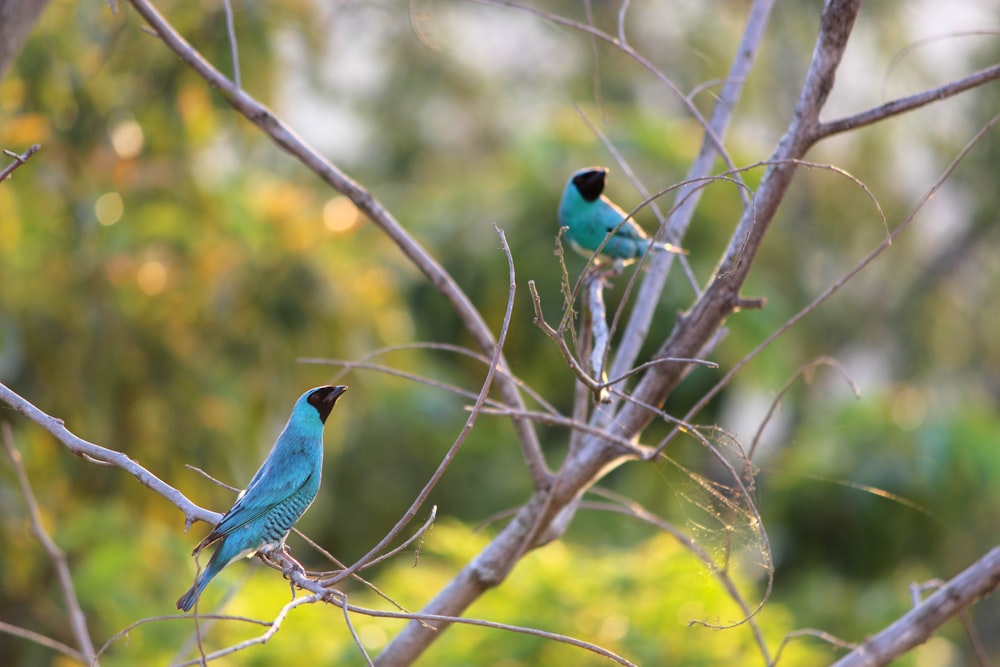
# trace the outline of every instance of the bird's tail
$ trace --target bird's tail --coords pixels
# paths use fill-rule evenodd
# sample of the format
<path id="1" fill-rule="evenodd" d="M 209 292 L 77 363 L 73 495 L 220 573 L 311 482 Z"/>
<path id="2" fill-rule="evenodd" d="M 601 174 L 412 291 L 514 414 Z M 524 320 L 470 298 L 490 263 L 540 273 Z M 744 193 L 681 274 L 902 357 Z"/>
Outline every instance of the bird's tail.
<path id="1" fill-rule="evenodd" d="M 216 557 L 218 554 L 218 550 L 210 560 L 205 570 L 200 572 L 191 588 L 177 600 L 176 607 L 180 610 L 185 612 L 190 611 L 206 586 L 219 572 L 228 563 L 224 561 L 220 562 Z"/>
<path id="2" fill-rule="evenodd" d="M 183 595 L 179 598 L 176 604 L 177 609 L 186 612 L 190 611 L 204 586 L 199 586 L 199 582 L 197 582 Z"/>

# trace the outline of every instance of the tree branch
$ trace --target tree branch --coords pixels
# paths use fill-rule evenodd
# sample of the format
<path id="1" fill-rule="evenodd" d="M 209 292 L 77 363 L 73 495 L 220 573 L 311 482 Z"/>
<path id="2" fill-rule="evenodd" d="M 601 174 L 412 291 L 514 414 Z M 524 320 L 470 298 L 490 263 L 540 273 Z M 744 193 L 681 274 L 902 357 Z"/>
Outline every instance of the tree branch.
<path id="1" fill-rule="evenodd" d="M 164 43 L 213 88 L 217 90 L 232 107 L 257 126 L 273 141 L 336 190 L 344 195 L 388 236 L 450 304 L 481 350 L 486 354 L 492 354 L 496 346 L 493 334 L 478 310 L 448 272 L 422 247 L 372 194 L 321 155 L 263 105 L 235 85 L 193 48 L 159 13 L 148 0 L 130 0 L 131 4 L 147 22 Z M 550 484 L 551 473 L 545 465 L 538 438 L 530 422 L 515 420 L 514 424 L 535 488 L 545 488 Z M 523 408 L 523 401 L 515 383 L 501 373 L 496 380 L 502 398 L 513 407 Z M 498 366 L 505 371 L 510 367 L 501 355 Z"/>
<path id="2" fill-rule="evenodd" d="M 434 473 L 403 516 L 383 539 L 352 566 L 330 580 L 327 584 L 332 585 L 352 575 L 367 564 L 387 547 L 411 520 L 435 487 L 467 438 L 473 427 L 489 392 L 494 378 L 498 376 L 497 370 L 502 356 L 502 347 L 506 339 L 513 308 L 516 286 L 513 260 L 503 231 L 494 226 L 499 236 L 508 261 L 509 279 L 509 290 L 507 306 L 498 341 L 493 352 L 493 357 L 477 399 L 464 426 Z M 529 420 L 518 418 L 518 420 L 530 424 Z"/>
<path id="3" fill-rule="evenodd" d="M 796 163 L 812 145 L 819 114 L 832 88 L 836 72 L 861 5 L 861 0 L 830 0 L 824 10 L 812 61 L 790 125 L 771 158 L 755 199 L 755 206 L 745 210 L 710 284 L 655 356 L 697 357 L 700 348 L 738 306 L 740 291 L 748 273 L 753 259 L 798 167 Z M 642 377 L 633 394 L 642 403 L 659 405 L 684 376 L 684 367 L 667 365 L 651 367 Z M 612 423 L 625 434 L 638 433 L 654 418 L 654 413 L 631 403 L 622 406 Z"/>
<path id="4" fill-rule="evenodd" d="M 72 647 L 39 633 L 17 626 L 0 621 L 0 633 L 4 633 L 30 641 L 63 654 L 72 659 L 82 663 L 86 662 L 84 655 Z"/>
<path id="5" fill-rule="evenodd" d="M 15 470 L 27 508 L 33 532 L 53 564 L 63 596 L 73 635 L 86 664 L 96 667 L 97 661 L 95 650 L 87 625 L 86 619 L 78 600 L 67 560 L 64 552 L 51 538 L 42 523 L 38 504 L 19 453 L 15 446 L 12 429 L 6 420 L 3 424 L 3 439 L 5 448 Z"/>
<path id="6" fill-rule="evenodd" d="M 865 111 L 832 121 L 821 123 L 815 128 L 815 140 L 819 140 L 837 134 L 875 123 L 886 119 L 956 95 L 994 80 L 1000 79 L 1000 65 L 994 65 L 963 78 L 923 92 L 894 100 Z"/>
<path id="7" fill-rule="evenodd" d="M 833 667 L 877 667 L 888 664 L 910 649 L 929 639 L 938 627 L 980 598 L 990 594 L 1000 586 L 1000 547 L 995 547 L 982 558 L 955 577 L 905 615 L 877 634 L 864 641 L 851 652 L 836 662 Z"/>
<path id="8" fill-rule="evenodd" d="M 773 5 L 773 0 L 755 0 L 748 15 L 746 28 L 713 112 L 709 125 L 716 136 L 721 137 L 725 135 L 761 44 Z M 640 349 L 648 335 L 654 313 L 675 257 L 673 253 L 659 253 L 650 263 L 610 370 L 611 377 L 622 376 L 634 365 Z M 664 235 L 667 240 L 681 243 L 704 191 L 699 182 L 710 175 L 719 152 L 715 140 L 706 131 L 699 153 L 684 179 L 689 184 L 680 188 L 675 195 L 676 207 L 669 217 Z"/>
<path id="9" fill-rule="evenodd" d="M 0 172 L 0 183 L 11 176 L 14 171 L 25 163 L 33 155 L 41 149 L 41 144 L 34 144 L 26 151 L 20 155 L 8 150 L 2 150 L 3 154 L 14 159 L 14 161 Z"/>
<path id="10" fill-rule="evenodd" d="M 0 400 L 15 410 L 43 427 L 72 452 L 96 463 L 110 465 L 121 469 L 129 473 L 141 483 L 169 501 L 183 512 L 188 526 L 197 521 L 204 521 L 212 525 L 218 522 L 222 515 L 199 507 L 186 498 L 180 491 L 164 482 L 126 454 L 91 443 L 76 436 L 65 427 L 63 421 L 45 413 L 0 382 Z"/>

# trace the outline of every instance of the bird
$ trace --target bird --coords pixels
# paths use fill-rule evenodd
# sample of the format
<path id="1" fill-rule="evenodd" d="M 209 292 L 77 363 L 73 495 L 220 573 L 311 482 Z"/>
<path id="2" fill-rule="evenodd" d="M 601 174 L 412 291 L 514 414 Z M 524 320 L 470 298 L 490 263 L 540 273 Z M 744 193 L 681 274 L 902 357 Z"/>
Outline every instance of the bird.
<path id="1" fill-rule="evenodd" d="M 293 526 L 315 499 L 320 485 L 323 453 L 323 430 L 326 420 L 338 399 L 349 387 L 324 385 L 306 391 L 296 402 L 288 420 L 270 452 L 232 507 L 191 553 L 196 556 L 208 546 L 216 545 L 212 556 L 204 570 L 199 573 L 190 589 L 177 600 L 176 607 L 185 612 L 191 609 L 209 582 L 227 565 L 245 556 L 252 556 L 259 551 L 285 550 L 285 538 Z"/>
<path id="2" fill-rule="evenodd" d="M 565 237 L 573 249 L 589 259 L 600 248 L 598 260 L 626 265 L 640 258 L 652 247 L 653 251 L 664 251 L 686 254 L 685 250 L 669 243 L 656 242 L 630 217 L 603 193 L 609 170 L 605 167 L 595 166 L 581 169 L 573 173 L 566 184 L 558 207 L 558 218 L 560 226 L 565 229 Z"/>

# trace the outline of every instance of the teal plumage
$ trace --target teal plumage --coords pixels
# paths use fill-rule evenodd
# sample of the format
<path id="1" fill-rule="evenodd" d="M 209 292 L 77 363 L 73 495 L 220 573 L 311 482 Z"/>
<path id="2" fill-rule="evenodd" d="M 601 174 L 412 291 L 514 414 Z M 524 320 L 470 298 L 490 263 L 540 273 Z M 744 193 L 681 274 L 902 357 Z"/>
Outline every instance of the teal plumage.
<path id="1" fill-rule="evenodd" d="M 565 228 L 565 238 L 576 251 L 588 258 L 604 243 L 598 258 L 607 261 L 617 261 L 628 264 L 643 256 L 652 245 L 653 251 L 685 252 L 679 247 L 667 243 L 653 242 L 649 235 L 632 219 L 627 217 L 626 213 L 603 194 L 608 170 L 603 167 L 589 167 L 577 171 L 571 176 L 564 189 L 558 211 L 559 224 Z"/>
<path id="2" fill-rule="evenodd" d="M 232 507 L 193 551 L 193 556 L 214 543 L 216 548 L 206 567 L 198 576 L 193 585 L 177 602 L 177 609 L 189 611 L 208 583 L 226 566 L 238 559 L 264 549 L 283 548 L 286 535 L 316 497 L 320 484 L 323 450 L 323 427 L 330 412 L 347 387 L 339 385 L 314 388 L 303 394 L 296 402 L 288 421 L 269 454 Z"/>

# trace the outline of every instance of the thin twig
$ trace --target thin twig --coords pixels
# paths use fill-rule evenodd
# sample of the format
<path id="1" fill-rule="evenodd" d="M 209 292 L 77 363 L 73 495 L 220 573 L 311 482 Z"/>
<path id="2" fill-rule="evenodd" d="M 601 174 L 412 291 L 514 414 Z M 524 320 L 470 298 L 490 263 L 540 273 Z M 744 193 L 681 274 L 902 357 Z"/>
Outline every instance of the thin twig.
<path id="1" fill-rule="evenodd" d="M 2 150 L 3 154 L 14 159 L 14 162 L 3 169 L 0 173 L 0 183 L 10 177 L 15 170 L 24 164 L 33 155 L 41 149 L 41 144 L 34 144 L 26 151 L 20 155 L 8 150 Z"/>
<path id="2" fill-rule="evenodd" d="M 187 667 L 191 665 L 203 664 L 238 652 L 253 646 L 267 643 L 278 631 L 290 612 L 301 605 L 312 604 L 321 601 L 322 596 L 314 594 L 292 600 L 284 605 L 269 625 L 268 629 L 261 635 L 238 643 L 229 647 L 206 654 L 195 659 L 180 663 L 174 667 Z"/>
<path id="3" fill-rule="evenodd" d="M 305 575 L 317 580 L 334 575 L 347 568 L 347 565 L 339 560 L 328 551 L 306 535 L 294 527 L 293 532 L 306 542 L 310 546 L 338 567 L 338 571 L 328 572 L 308 573 Z M 401 611 L 409 611 L 372 582 L 356 573 L 351 578 L 360 583 L 381 598 Z M 416 536 L 421 538 L 431 524 L 429 520 L 416 534 L 405 542 L 404 546 L 410 544 Z M 279 562 L 264 560 L 268 565 L 284 572 L 285 566 Z M 436 506 L 432 507 L 431 520 L 436 516 Z M 394 549 L 394 553 L 400 549 Z"/>
<path id="4" fill-rule="evenodd" d="M 840 133 L 876 123 L 889 118 L 956 95 L 1000 78 L 1000 65 L 995 65 L 947 84 L 912 95 L 894 100 L 856 114 L 831 121 L 820 123 L 814 130 L 813 137 L 815 141 Z"/>
<path id="5" fill-rule="evenodd" d="M 994 547 L 988 553 L 945 584 L 938 590 L 883 630 L 867 639 L 835 663 L 834 667 L 878 667 L 888 664 L 910 649 L 927 640 L 939 626 L 979 599 L 995 591 L 1000 584 L 1000 547 Z"/>
<path id="6" fill-rule="evenodd" d="M 128 625 L 110 637 L 98 652 L 98 657 L 102 656 L 117 641 L 130 635 L 133 630 L 146 624 L 159 623 L 166 621 L 178 621 L 189 622 L 192 617 L 186 614 L 167 615 L 143 618 Z M 219 621 L 221 620 L 242 622 L 267 627 L 271 626 L 271 621 L 260 620 L 247 617 L 225 614 L 205 614 L 198 616 L 202 621 L 207 620 Z"/>
<path id="7" fill-rule="evenodd" d="M 591 491 L 615 501 L 611 503 L 582 502 L 581 508 L 618 512 L 641 520 L 654 526 L 672 536 L 686 549 L 696 556 L 719 582 L 745 615 L 741 623 L 748 624 L 767 665 L 771 665 L 770 654 L 764 637 L 755 617 L 763 607 L 764 599 L 752 608 L 739 591 L 727 568 L 720 566 L 711 555 L 700 544 L 667 521 L 629 498 L 599 487 L 593 487 Z"/>
<path id="8" fill-rule="evenodd" d="M 340 600 L 341 604 L 339 605 L 342 609 L 345 622 L 355 644 L 364 657 L 366 664 L 370 667 L 374 667 L 373 661 L 365 648 L 350 619 L 350 608 L 347 602 L 347 594 L 337 591 L 336 598 Z"/>
<path id="9" fill-rule="evenodd" d="M 468 419 L 436 470 L 408 509 L 391 530 L 371 549 L 354 564 L 331 581 L 331 585 L 351 575 L 363 567 L 382 552 L 388 544 L 392 542 L 412 519 L 430 494 L 455 457 L 471 431 L 482 409 L 496 373 L 512 315 L 516 286 L 513 260 L 503 231 L 494 225 L 501 240 L 502 247 L 507 257 L 510 283 L 507 306 L 493 358 L 488 370 L 478 397 L 470 412 Z"/>
<path id="10" fill-rule="evenodd" d="M 216 478 L 202 469 L 190 464 L 185 464 L 185 467 L 203 476 L 210 481 L 217 485 L 230 491 L 238 493 L 242 491 L 242 489 L 232 486 Z"/>
<path id="11" fill-rule="evenodd" d="M 232 7 L 231 0 L 223 0 L 223 4 L 225 13 L 227 33 L 229 40 L 233 71 L 233 81 L 236 88 L 242 88 L 240 63 L 239 62 L 238 44 Z"/>
<path id="12" fill-rule="evenodd" d="M 568 367 L 587 388 L 596 391 L 598 384 L 587 372 L 576 359 L 565 340 L 558 330 L 551 327 L 544 318 L 538 292 L 534 280 L 528 280 L 529 291 L 534 309 L 535 315 L 534 323 L 541 329 L 543 333 L 555 342 Z"/>
<path id="13" fill-rule="evenodd" d="M 711 118 L 707 124 L 701 147 L 684 180 L 690 183 L 710 175 L 718 155 L 725 156 L 722 140 L 730 124 L 757 54 L 761 47 L 772 9 L 775 0 L 755 0 L 749 10 L 745 28 Z M 674 258 L 671 253 L 661 253 L 653 258 L 637 297 L 610 371 L 611 376 L 621 375 L 633 366 L 648 332 Z M 678 204 L 670 216 L 664 234 L 666 238 L 679 242 L 683 240 L 700 200 L 702 189 L 685 188 L 679 191 L 676 197 Z M 744 201 L 745 208 L 753 208 L 753 203 Z"/>
<path id="14" fill-rule="evenodd" d="M 783 398 L 795 383 L 802 377 L 808 382 L 810 376 L 818 366 L 825 365 L 830 366 L 840 373 L 856 397 L 860 397 L 860 390 L 850 377 L 844 367 L 837 359 L 823 355 L 799 367 L 795 373 L 778 392 L 753 437 L 747 453 L 747 462 L 752 461 L 755 452 L 764 431 L 774 414 Z"/>
<path id="15" fill-rule="evenodd" d="M 654 450 L 634 443 L 627 439 L 615 436 L 587 423 L 569 418 L 564 416 L 525 410 L 515 415 L 540 423 L 552 426 L 560 426 L 577 430 L 593 436 L 603 436 L 607 438 L 608 443 L 620 448 L 622 453 L 632 458 L 647 458 L 652 456 Z M 511 410 L 507 408 L 496 408 L 482 407 L 481 414 L 499 416 L 516 416 L 510 414 Z"/>
<path id="16" fill-rule="evenodd" d="M 733 162 L 718 135 L 696 106 L 675 83 L 642 54 L 616 37 L 598 29 L 591 25 L 533 7 L 522 5 L 506 0 L 475 0 L 480 3 L 493 6 L 510 8 L 531 14 L 553 23 L 573 28 L 609 43 L 634 60 L 670 89 L 686 110 L 705 131 L 707 136 L 712 140 L 719 155 L 728 166 L 733 167 Z"/>
<path id="17" fill-rule="evenodd" d="M 826 631 L 810 628 L 805 628 L 788 632 L 783 638 L 775 654 L 773 665 L 777 665 L 785 648 L 792 640 L 803 637 L 816 637 L 834 646 L 850 650 L 853 650 L 858 645 L 842 640 Z"/>
<path id="18" fill-rule="evenodd" d="M 384 611 L 360 607 L 353 605 L 347 605 L 350 611 L 373 617 L 390 618 L 420 621 L 431 621 L 446 625 L 454 623 L 503 630 L 520 634 L 535 636 L 581 648 L 611 660 L 627 667 L 637 667 L 634 663 L 596 644 L 557 633 L 526 627 L 473 618 L 419 613 L 414 614 Z"/>
<path id="19" fill-rule="evenodd" d="M 989 120 L 965 145 L 909 213 L 890 234 L 877 245 L 860 261 L 766 338 L 731 368 L 712 388 L 707 391 L 685 415 L 685 420 L 689 420 L 708 404 L 732 379 L 743 368 L 782 335 L 825 302 L 890 247 L 893 241 L 908 228 L 917 215 L 955 170 L 965 157 L 1000 119 L 999 114 Z M 669 436 L 663 443 L 669 442 Z"/>
<path id="20" fill-rule="evenodd" d="M 407 548 L 414 542 L 422 539 L 435 521 L 437 512 L 437 506 L 433 506 L 427 519 L 421 527 L 402 543 L 393 549 L 372 559 L 365 565 L 365 569 L 369 568 L 377 564 L 393 557 Z M 321 581 L 326 586 L 330 586 L 343 578 L 338 576 L 337 578 L 331 581 Z"/>
<path id="21" fill-rule="evenodd" d="M 212 87 L 217 90 L 232 107 L 256 125 L 276 144 L 293 156 L 330 186 L 345 196 L 389 237 L 410 261 L 419 269 L 450 304 L 483 353 L 492 355 L 498 344 L 482 315 L 450 274 L 417 242 L 395 218 L 370 192 L 325 158 L 261 103 L 236 86 L 187 42 L 160 14 L 148 0 L 130 0 L 131 4 L 169 48 Z M 530 423 L 514 421 L 514 425 L 536 489 L 545 487 L 550 483 L 551 473 L 546 466 L 538 437 Z M 497 384 L 503 399 L 512 406 L 523 407 L 523 401 L 516 385 L 500 374 Z M 497 362 L 500 368 L 507 369 L 508 365 L 502 354 Z"/>
<path id="22" fill-rule="evenodd" d="M 82 663 L 86 662 L 84 655 L 72 647 L 39 633 L 4 622 L 0 620 L 0 633 L 4 633 L 30 641 L 50 649 Z"/>
<path id="23" fill-rule="evenodd" d="M 85 662 L 92 667 L 97 667 L 97 658 L 87 625 L 87 621 L 78 600 L 66 556 L 62 550 L 51 538 L 42 523 L 40 510 L 19 452 L 15 446 L 12 428 L 8 421 L 3 421 L 3 437 L 4 445 L 15 471 L 27 509 L 33 533 L 41 544 L 52 563 L 62 592 L 73 635 Z"/>
<path id="24" fill-rule="evenodd" d="M 390 366 L 370 363 L 371 359 L 391 352 L 416 349 L 441 350 L 463 355 L 489 366 L 491 359 L 472 350 L 456 345 L 437 342 L 416 342 L 389 346 L 372 351 L 355 360 L 312 357 L 301 357 L 296 360 L 300 363 L 325 364 L 341 367 L 341 371 L 334 376 L 333 383 L 350 371 L 356 369 L 370 370 L 400 377 L 445 390 L 472 399 L 476 397 L 477 393 L 449 384 L 434 380 L 425 376 L 403 372 Z M 501 373 L 512 381 L 533 400 L 546 409 L 555 412 L 555 408 L 523 380 L 512 374 L 510 370 L 497 368 L 497 372 Z"/>
<path id="25" fill-rule="evenodd" d="M 82 439 L 70 432 L 61 420 L 47 414 L 0 382 L 0 400 L 15 410 L 43 427 L 72 452 L 92 461 L 117 467 L 129 473 L 141 483 L 173 504 L 183 512 L 188 526 L 197 521 L 204 521 L 212 525 L 218 522 L 222 515 L 199 507 L 186 498 L 180 491 L 167 484 L 124 453 L 97 445 Z"/>

